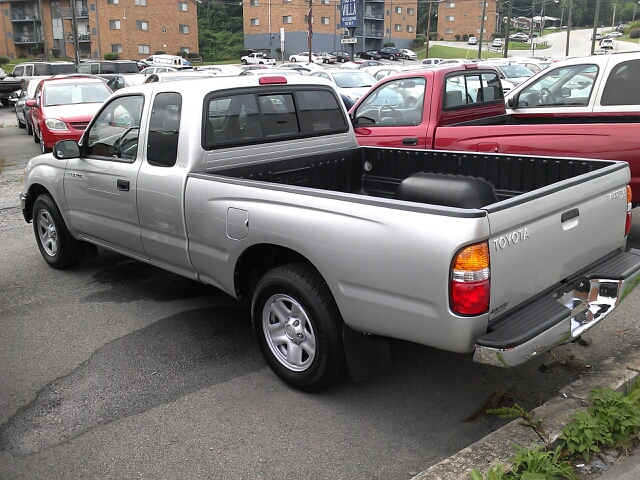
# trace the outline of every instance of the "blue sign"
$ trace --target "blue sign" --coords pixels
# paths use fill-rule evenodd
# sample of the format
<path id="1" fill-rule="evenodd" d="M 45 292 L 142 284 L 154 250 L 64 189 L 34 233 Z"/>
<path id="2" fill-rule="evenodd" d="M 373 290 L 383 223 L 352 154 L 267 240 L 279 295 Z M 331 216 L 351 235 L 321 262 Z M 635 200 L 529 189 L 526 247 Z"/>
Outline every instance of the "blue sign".
<path id="1" fill-rule="evenodd" d="M 357 27 L 357 0 L 341 0 L 341 28 Z"/>

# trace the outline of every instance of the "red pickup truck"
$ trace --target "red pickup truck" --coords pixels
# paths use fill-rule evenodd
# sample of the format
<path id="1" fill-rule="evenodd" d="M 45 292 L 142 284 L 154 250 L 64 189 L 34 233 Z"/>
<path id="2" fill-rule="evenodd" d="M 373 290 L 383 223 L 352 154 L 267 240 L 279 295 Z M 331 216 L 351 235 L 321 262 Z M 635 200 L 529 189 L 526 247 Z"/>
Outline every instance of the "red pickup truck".
<path id="1" fill-rule="evenodd" d="M 489 65 L 467 64 L 411 71 L 384 78 L 356 103 L 350 111 L 359 145 L 444 150 L 479 151 L 518 154 L 624 160 L 630 164 L 634 205 L 640 201 L 640 90 L 636 84 L 640 74 L 640 53 L 635 53 L 587 57 L 556 63 L 513 91 L 508 97 L 510 109 L 507 113 L 497 70 Z M 489 171 L 487 180 L 495 184 L 506 174 L 496 166 Z"/>

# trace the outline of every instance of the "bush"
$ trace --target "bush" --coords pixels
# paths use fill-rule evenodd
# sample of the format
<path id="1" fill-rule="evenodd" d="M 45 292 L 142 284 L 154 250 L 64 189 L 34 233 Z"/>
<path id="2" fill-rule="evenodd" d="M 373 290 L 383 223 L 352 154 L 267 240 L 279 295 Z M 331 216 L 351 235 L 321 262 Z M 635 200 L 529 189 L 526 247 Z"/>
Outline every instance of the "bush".
<path id="1" fill-rule="evenodd" d="M 51 51 L 51 55 L 55 58 L 60 58 L 60 56 L 61 52 L 59 48 L 52 48 Z"/>
<path id="2" fill-rule="evenodd" d="M 461 34 L 457 34 L 455 35 L 456 41 L 460 41 L 461 36 L 459 35 Z"/>
<path id="3" fill-rule="evenodd" d="M 463 34 L 462 39 L 462 40 L 466 42 L 467 40 L 468 42 L 469 35 L 467 34 Z"/>
<path id="4" fill-rule="evenodd" d="M 187 52 L 181 51 L 180 51 L 175 54 L 178 56 L 182 56 L 180 57 L 186 58 L 187 56 Z"/>
<path id="5" fill-rule="evenodd" d="M 8 57 L 4 56 L 0 56 L 0 65 L 1 67 L 3 63 L 4 64 L 9 63 L 10 59 Z"/>
<path id="6" fill-rule="evenodd" d="M 162 50 L 159 50 L 154 52 L 154 55 L 162 55 L 166 54 L 166 51 Z"/>
<path id="7" fill-rule="evenodd" d="M 191 52 L 187 53 L 187 59 L 197 58 L 201 57 L 200 53 L 196 52 Z"/>
<path id="8" fill-rule="evenodd" d="M 119 54 L 111 52 L 109 52 L 104 54 L 104 59 L 107 60 L 118 60 L 119 58 Z"/>
<path id="9" fill-rule="evenodd" d="M 437 32 L 433 32 L 429 34 L 429 39 L 434 41 L 438 39 L 438 34 Z M 442 37 L 440 40 L 442 41 Z"/>
<path id="10" fill-rule="evenodd" d="M 498 38 L 502 38 L 502 34 L 498 32 L 494 32 L 493 31 L 492 36 L 493 39 Z"/>
<path id="11" fill-rule="evenodd" d="M 640 38 L 640 27 L 634 27 L 629 30 L 628 37 L 632 39 Z"/>
<path id="12" fill-rule="evenodd" d="M 395 47 L 395 43 L 393 42 L 388 42 L 383 44 L 383 47 Z"/>

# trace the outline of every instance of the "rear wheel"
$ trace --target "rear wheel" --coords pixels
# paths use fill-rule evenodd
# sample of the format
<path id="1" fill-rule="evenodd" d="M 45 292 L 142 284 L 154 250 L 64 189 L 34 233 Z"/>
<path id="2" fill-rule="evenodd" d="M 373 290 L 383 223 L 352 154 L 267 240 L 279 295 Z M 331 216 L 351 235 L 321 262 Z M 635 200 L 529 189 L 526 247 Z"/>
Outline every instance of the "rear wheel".
<path id="1" fill-rule="evenodd" d="M 36 133 L 34 128 L 33 135 L 33 140 L 36 144 L 40 143 L 40 138 L 39 133 Z"/>
<path id="2" fill-rule="evenodd" d="M 262 355 L 276 375 L 287 384 L 304 391 L 317 391 L 339 381 L 347 371 L 343 345 L 342 334 L 343 322 L 336 303 L 327 285 L 319 272 L 309 265 L 301 264 L 291 264 L 276 268 L 266 273 L 257 284 L 253 299 L 252 314 L 254 328 Z"/>

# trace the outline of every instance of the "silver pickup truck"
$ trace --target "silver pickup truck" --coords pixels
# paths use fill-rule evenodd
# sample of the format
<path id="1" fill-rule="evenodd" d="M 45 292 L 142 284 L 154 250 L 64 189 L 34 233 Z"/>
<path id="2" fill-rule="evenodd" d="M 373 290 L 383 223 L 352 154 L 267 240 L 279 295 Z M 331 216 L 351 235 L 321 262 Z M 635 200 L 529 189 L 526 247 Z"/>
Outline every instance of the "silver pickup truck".
<path id="1" fill-rule="evenodd" d="M 218 288 L 250 305 L 255 332 L 266 362 L 282 380 L 304 391 L 318 390 L 338 381 L 348 370 L 353 377 L 364 378 L 362 357 L 374 364 L 383 358 L 385 337 L 398 338 L 455 352 L 473 352 L 474 361 L 500 366 L 516 366 L 582 334 L 603 319 L 640 281 L 640 251 L 624 251 L 631 220 L 628 164 L 622 162 L 473 153 L 358 147 L 349 119 L 336 91 L 321 79 L 287 76 L 246 76 L 158 83 L 123 89 L 112 95 L 89 125 L 80 143 L 60 141 L 52 153 L 33 158 L 26 167 L 21 201 L 25 220 L 33 223 L 36 240 L 44 259 L 54 268 L 68 268 L 97 254 L 100 246 Z"/>

